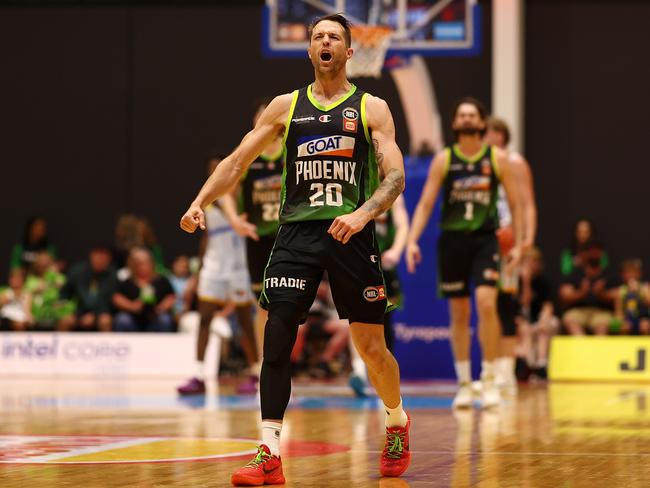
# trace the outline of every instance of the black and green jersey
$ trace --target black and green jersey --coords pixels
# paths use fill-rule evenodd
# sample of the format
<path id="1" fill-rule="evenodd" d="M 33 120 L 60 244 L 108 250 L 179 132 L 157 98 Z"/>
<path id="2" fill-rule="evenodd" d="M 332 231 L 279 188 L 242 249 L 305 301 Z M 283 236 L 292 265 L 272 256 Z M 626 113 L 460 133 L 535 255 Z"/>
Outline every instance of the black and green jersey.
<path id="1" fill-rule="evenodd" d="M 375 234 L 379 252 L 382 253 L 388 249 L 393 245 L 395 239 L 396 231 L 391 210 L 389 210 L 375 219 Z"/>
<path id="2" fill-rule="evenodd" d="M 258 235 L 263 236 L 276 234 L 279 225 L 280 194 L 282 182 L 282 150 L 277 154 L 269 156 L 262 155 L 250 165 L 241 182 L 240 209 L 247 214 L 248 220 L 256 226 Z"/>
<path id="3" fill-rule="evenodd" d="M 498 228 L 497 202 L 498 198 L 498 187 L 500 183 L 499 167 L 495 159 L 494 148 L 490 146 L 485 146 L 474 156 L 470 159 L 461 153 L 457 145 L 445 149 L 447 158 L 446 162 L 443 189 L 441 228 L 445 230 L 456 231 L 473 231 L 480 230 L 493 231 Z"/>
<path id="4" fill-rule="evenodd" d="M 332 104 L 324 107 L 313 97 L 310 86 L 295 91 L 284 136 L 285 162 L 280 219 L 281 224 L 300 221 L 327 220 L 352 212 L 370 197 L 379 183 L 378 171 L 365 112 L 367 94 L 353 85 L 348 93 Z"/>

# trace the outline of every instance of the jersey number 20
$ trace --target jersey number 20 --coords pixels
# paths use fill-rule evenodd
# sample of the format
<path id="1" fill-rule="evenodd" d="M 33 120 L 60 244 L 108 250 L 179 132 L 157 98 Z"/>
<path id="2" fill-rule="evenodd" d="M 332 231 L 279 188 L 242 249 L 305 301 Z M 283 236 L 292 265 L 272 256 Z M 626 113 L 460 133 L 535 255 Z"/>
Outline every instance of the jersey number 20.
<path id="1" fill-rule="evenodd" d="M 323 206 L 326 204 L 329 206 L 343 206 L 342 185 L 337 183 L 329 183 L 325 186 L 321 183 L 312 183 L 310 189 L 310 190 L 314 192 L 309 198 L 311 207 Z M 323 195 L 325 195 L 325 199 L 323 200 Z"/>

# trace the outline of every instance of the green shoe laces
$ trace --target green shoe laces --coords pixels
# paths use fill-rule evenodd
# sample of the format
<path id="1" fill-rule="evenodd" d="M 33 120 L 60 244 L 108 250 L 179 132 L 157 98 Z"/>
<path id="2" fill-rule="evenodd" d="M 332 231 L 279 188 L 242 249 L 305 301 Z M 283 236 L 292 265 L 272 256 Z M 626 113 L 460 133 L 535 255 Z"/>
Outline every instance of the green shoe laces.
<path id="1" fill-rule="evenodd" d="M 388 446 L 387 453 L 387 457 L 393 459 L 400 459 L 404 448 L 404 441 L 405 433 L 387 433 L 387 440 Z"/>
<path id="2" fill-rule="evenodd" d="M 257 448 L 258 450 L 256 456 L 245 466 L 250 467 L 254 467 L 259 465 L 265 462 L 271 458 L 272 457 L 270 454 L 266 453 L 262 446 L 258 446 Z"/>

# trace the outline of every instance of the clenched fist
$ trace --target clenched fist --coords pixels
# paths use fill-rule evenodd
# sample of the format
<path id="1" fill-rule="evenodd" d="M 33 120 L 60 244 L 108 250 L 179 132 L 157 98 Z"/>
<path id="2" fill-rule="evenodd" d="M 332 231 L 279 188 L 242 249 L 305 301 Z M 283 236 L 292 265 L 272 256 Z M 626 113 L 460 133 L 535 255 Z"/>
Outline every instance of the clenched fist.
<path id="1" fill-rule="evenodd" d="M 203 210 L 197 205 L 192 205 L 186 212 L 183 216 L 180 221 L 180 228 L 189 233 L 193 233 L 199 226 L 201 230 L 206 230 L 205 220 L 205 216 Z"/>
<path id="2" fill-rule="evenodd" d="M 336 217 L 327 232 L 336 240 L 346 244 L 353 235 L 361 231 L 369 221 L 369 215 L 364 211 L 357 210 L 349 214 Z"/>

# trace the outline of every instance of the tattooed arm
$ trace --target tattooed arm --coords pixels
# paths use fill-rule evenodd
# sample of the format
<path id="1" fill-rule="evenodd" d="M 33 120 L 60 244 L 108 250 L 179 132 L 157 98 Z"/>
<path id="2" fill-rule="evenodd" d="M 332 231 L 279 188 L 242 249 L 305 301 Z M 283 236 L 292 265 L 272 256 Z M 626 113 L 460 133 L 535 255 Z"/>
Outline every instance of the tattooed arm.
<path id="1" fill-rule="evenodd" d="M 349 241 L 350 237 L 364 228 L 366 224 L 389 209 L 395 200 L 404 190 L 405 180 L 403 158 L 400 150 L 395 141 L 395 128 L 391 112 L 385 101 L 377 97 L 368 96 L 366 104 L 366 111 L 368 128 L 372 133 L 372 141 L 378 166 L 382 180 L 379 186 L 370 198 L 359 208 L 350 214 L 337 217 L 332 224 L 328 232 L 336 239 L 345 244 Z"/>

